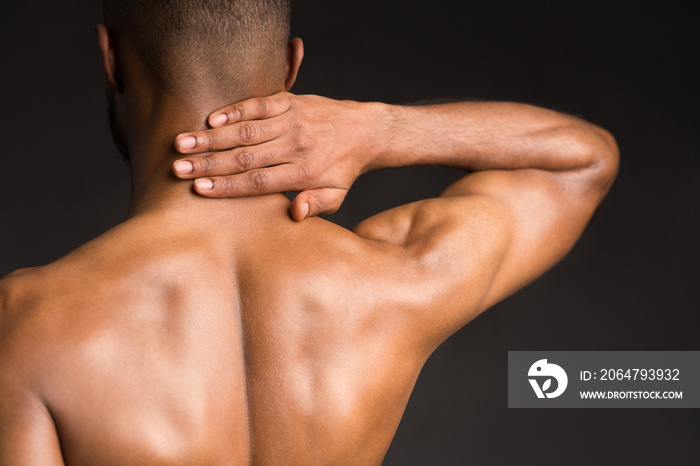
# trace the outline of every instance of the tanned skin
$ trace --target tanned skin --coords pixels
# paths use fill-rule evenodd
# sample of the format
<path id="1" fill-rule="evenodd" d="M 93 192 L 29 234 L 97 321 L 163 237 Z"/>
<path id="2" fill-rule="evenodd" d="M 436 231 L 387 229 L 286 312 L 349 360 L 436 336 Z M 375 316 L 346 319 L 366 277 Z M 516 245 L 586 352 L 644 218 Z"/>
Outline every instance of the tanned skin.
<path id="1" fill-rule="evenodd" d="M 12 273 L 0 282 L 0 465 L 104 465 L 379 464 L 386 453 L 423 364 L 440 343 L 480 313 L 540 276 L 571 249 L 612 183 L 619 163 L 615 141 L 606 131 L 579 119 L 532 106 L 508 103 L 461 103 L 412 107 L 340 101 L 259 89 L 256 97 L 211 114 L 226 103 L 210 98 L 173 99 L 148 80 L 126 50 L 115 50 L 104 27 L 98 30 L 109 86 L 114 87 L 117 111 L 132 158 L 133 196 L 128 220 L 52 264 Z M 472 172 L 447 188 L 441 196 L 398 207 L 369 218 L 350 231 L 313 216 L 337 209 L 356 177 L 369 170 L 415 164 L 433 164 L 463 168 Z M 301 41 L 290 42 L 286 78 L 277 91 L 290 89 L 301 61 Z M 280 191 L 303 191 L 292 204 Z M 194 127 L 201 131 L 178 135 L 179 155 L 172 146 L 175 136 Z"/>

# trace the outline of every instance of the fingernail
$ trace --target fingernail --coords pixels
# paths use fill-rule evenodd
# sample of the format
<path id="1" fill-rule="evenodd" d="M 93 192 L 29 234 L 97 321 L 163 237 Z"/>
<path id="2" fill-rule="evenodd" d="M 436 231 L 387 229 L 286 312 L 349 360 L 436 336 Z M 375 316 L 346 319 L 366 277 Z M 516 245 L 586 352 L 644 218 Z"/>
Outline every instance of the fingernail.
<path id="1" fill-rule="evenodd" d="M 174 162 L 174 167 L 175 171 L 179 174 L 187 174 L 191 173 L 194 169 L 192 162 L 183 160 L 178 161 Z"/>
<path id="2" fill-rule="evenodd" d="M 180 150 L 188 150 L 194 148 L 196 145 L 196 139 L 193 137 L 189 136 L 185 136 L 178 139 L 177 143 Z"/>
<path id="3" fill-rule="evenodd" d="M 206 179 L 198 179 L 194 182 L 197 188 L 204 191 L 212 189 L 214 184 L 212 180 L 208 179 L 204 178 Z"/>
<path id="4" fill-rule="evenodd" d="M 228 117 L 224 114 L 217 114 L 212 116 L 211 115 L 209 122 L 212 127 L 220 126 L 224 124 L 228 121 Z"/>
<path id="5" fill-rule="evenodd" d="M 310 205 L 307 203 L 305 203 L 302 210 L 303 211 L 303 215 L 302 219 L 306 218 L 306 217 L 309 213 L 310 209 Z"/>

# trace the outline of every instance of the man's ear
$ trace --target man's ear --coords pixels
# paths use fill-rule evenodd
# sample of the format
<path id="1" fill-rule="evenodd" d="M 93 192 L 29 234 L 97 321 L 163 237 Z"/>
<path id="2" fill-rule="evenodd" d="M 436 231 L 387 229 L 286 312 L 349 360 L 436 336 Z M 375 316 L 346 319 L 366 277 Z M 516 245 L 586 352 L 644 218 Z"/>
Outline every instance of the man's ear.
<path id="1" fill-rule="evenodd" d="M 295 82 L 304 54 L 304 50 L 303 41 L 299 38 L 293 38 L 288 42 L 287 49 L 287 53 L 285 73 L 285 90 L 289 91 Z"/>
<path id="2" fill-rule="evenodd" d="M 117 65 L 116 55 L 113 42 L 106 27 L 104 25 L 98 24 L 96 28 L 105 74 L 107 80 L 116 90 L 121 90 L 122 82 Z"/>

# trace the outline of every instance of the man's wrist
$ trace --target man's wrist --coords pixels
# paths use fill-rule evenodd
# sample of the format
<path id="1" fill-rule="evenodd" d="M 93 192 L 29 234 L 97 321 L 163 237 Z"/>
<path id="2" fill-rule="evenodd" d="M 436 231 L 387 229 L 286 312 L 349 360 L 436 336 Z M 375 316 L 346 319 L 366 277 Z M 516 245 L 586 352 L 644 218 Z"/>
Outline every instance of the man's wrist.
<path id="1" fill-rule="evenodd" d="M 363 102 L 361 107 L 362 119 L 362 135 L 361 142 L 358 153 L 361 164 L 361 173 L 367 173 L 367 172 L 391 166 L 389 162 L 389 157 L 391 150 L 395 125 L 396 125 L 395 106 L 379 102 Z"/>

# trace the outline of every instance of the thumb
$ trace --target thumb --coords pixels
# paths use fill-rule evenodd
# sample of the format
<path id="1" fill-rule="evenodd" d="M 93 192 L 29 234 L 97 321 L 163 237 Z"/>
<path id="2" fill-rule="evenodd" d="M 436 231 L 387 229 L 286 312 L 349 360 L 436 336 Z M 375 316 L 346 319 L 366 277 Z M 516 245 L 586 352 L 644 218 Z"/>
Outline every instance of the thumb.
<path id="1" fill-rule="evenodd" d="M 293 201 L 290 207 L 291 216 L 298 221 L 320 214 L 330 214 L 336 212 L 340 207 L 345 198 L 348 190 L 340 188 L 323 188 L 319 189 L 307 190 L 299 193 Z"/>

